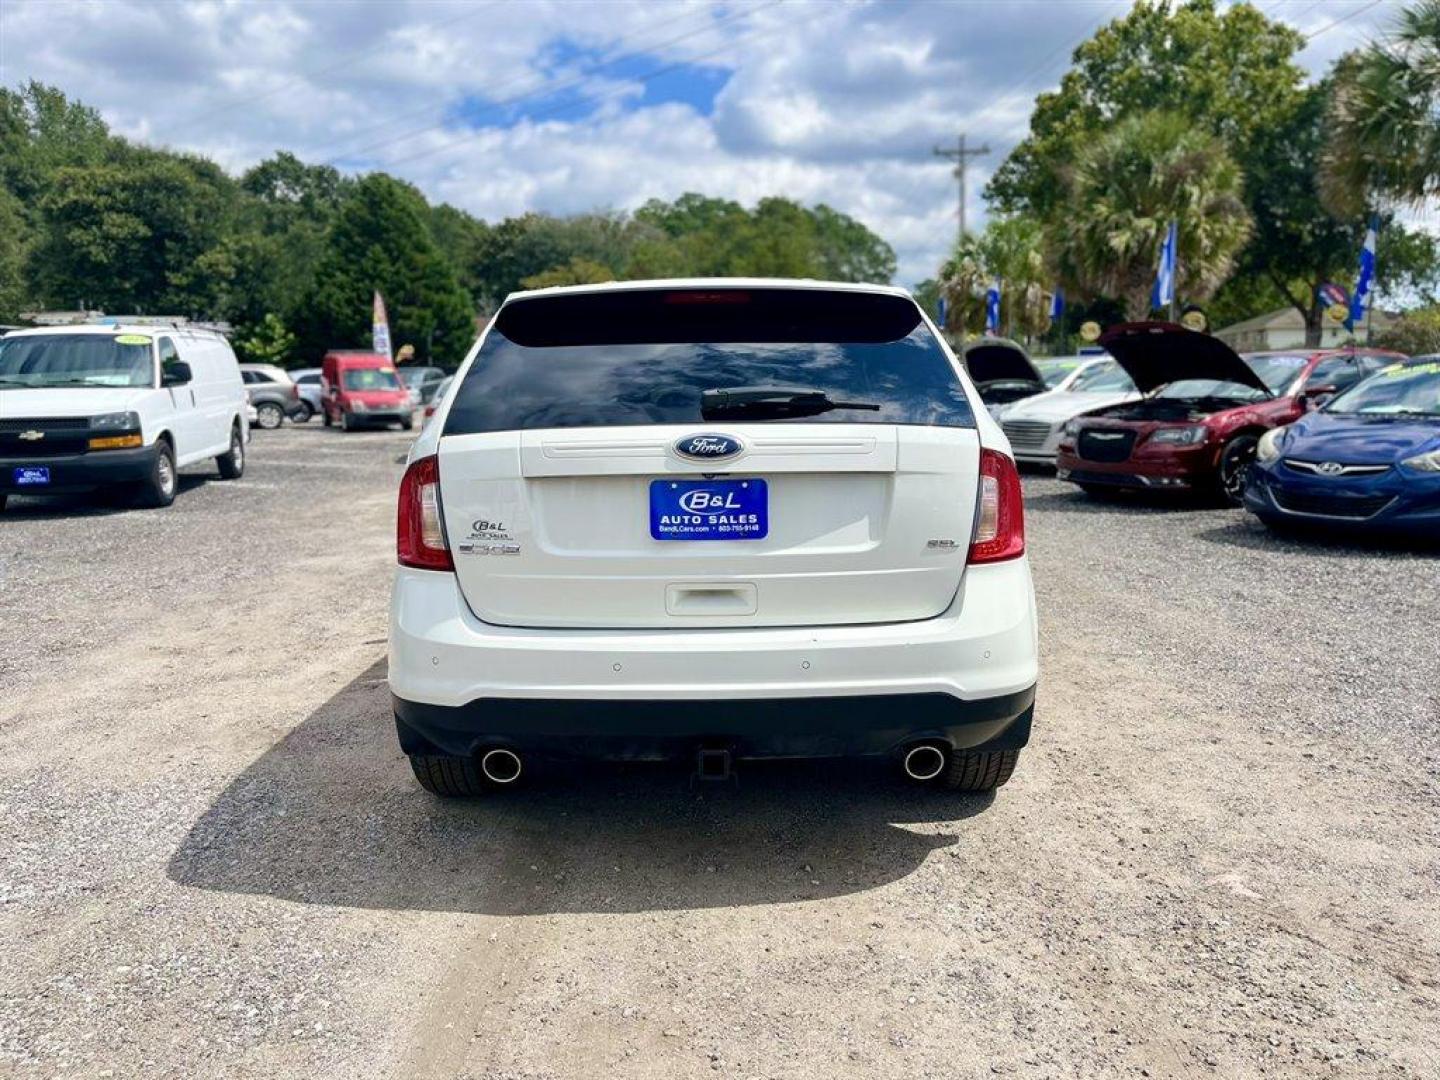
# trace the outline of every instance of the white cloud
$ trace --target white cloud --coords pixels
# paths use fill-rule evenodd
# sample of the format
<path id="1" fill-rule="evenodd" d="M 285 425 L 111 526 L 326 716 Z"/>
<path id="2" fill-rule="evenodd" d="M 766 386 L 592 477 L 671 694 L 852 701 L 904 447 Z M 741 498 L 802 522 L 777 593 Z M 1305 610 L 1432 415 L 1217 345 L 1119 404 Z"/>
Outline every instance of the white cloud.
<path id="1" fill-rule="evenodd" d="M 38 79 L 98 108 L 119 133 L 208 154 L 235 171 L 282 149 L 355 168 L 386 168 L 418 184 L 427 193 L 491 219 L 532 209 L 561 213 L 607 206 L 624 208 L 693 190 L 750 202 L 769 193 L 828 203 L 862 220 L 897 248 L 903 283 L 931 274 L 954 236 L 955 186 L 948 166 L 930 151 L 962 130 L 992 148 L 973 168 L 969 185 L 971 222 L 982 219 L 982 185 L 1024 129 L 1033 95 L 1058 80 L 1076 43 L 1127 7 L 1123 0 L 999 3 L 884 3 L 865 0 L 728 0 L 490 3 L 412 0 L 382 4 L 280 0 L 262 5 L 226 0 L 5 0 L 0 6 L 0 83 Z M 1315 71 L 1386 24 L 1397 8 L 1364 0 L 1283 0 L 1274 12 L 1319 35 L 1303 57 Z M 698 57 L 732 72 L 709 114 L 675 101 L 641 106 L 645 70 Z M 563 110 L 525 120 L 481 114 L 491 126 L 472 131 L 455 126 L 456 110 L 478 101 L 541 102 L 535 90 L 563 84 L 582 97 L 603 96 L 591 110 Z M 596 56 L 621 62 L 595 72 Z"/>

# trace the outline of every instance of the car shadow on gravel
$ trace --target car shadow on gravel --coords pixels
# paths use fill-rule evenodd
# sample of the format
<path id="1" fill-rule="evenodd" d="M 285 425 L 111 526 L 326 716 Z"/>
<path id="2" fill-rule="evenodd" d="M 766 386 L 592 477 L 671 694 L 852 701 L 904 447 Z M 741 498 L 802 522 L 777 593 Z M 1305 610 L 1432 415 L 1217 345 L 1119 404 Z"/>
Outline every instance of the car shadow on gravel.
<path id="1" fill-rule="evenodd" d="M 3 515 L 34 520 L 53 518 L 98 517 L 133 511 L 138 508 L 127 502 L 107 502 L 103 493 L 87 492 L 70 492 L 47 496 L 11 496 L 4 511 Z M 193 475 L 181 472 L 178 478 L 176 500 L 184 499 L 186 493 L 216 479 L 213 475 Z"/>
<path id="2" fill-rule="evenodd" d="M 1321 528 L 1288 530 L 1283 532 L 1274 532 L 1249 514 L 1240 519 L 1196 533 L 1200 539 L 1209 543 L 1251 550 L 1261 550 L 1299 556 L 1322 554 L 1345 556 L 1387 556 L 1440 558 L 1440 539 L 1429 541 L 1418 538 L 1385 535 L 1357 536 Z"/>
<path id="3" fill-rule="evenodd" d="M 266 895 L 294 902 L 374 908 L 515 915 L 549 913 L 615 913 L 773 904 L 839 896 L 885 885 L 911 874 L 936 849 L 966 845 L 958 823 L 989 808 L 994 796 L 963 796 L 906 784 L 888 769 L 858 764 L 741 764 L 735 784 L 695 786 L 683 770 L 659 766 L 587 766 L 552 770 L 523 788 L 472 801 L 442 801 L 420 790 L 396 744 L 381 660 L 322 706 L 226 787 L 188 834 L 168 865 L 170 879 L 195 888 Z"/>
<path id="4" fill-rule="evenodd" d="M 1093 495 L 1076 489 L 1072 491 L 1046 491 L 1025 495 L 1024 504 L 1027 510 L 1098 515 L 1122 513 L 1147 514 L 1165 514 L 1180 511 L 1218 509 L 1218 503 L 1189 494 L 1134 492 Z"/>

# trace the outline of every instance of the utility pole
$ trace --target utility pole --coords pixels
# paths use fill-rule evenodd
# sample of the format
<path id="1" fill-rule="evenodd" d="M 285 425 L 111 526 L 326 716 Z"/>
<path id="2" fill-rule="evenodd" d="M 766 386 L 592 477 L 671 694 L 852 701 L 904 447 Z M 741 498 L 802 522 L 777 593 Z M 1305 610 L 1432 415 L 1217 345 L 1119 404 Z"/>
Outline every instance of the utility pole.
<path id="1" fill-rule="evenodd" d="M 953 171 L 958 183 L 958 223 L 957 240 L 962 240 L 966 234 L 966 176 L 969 158 L 990 153 L 990 149 L 987 144 L 977 147 L 967 147 L 965 134 L 960 134 L 955 147 L 934 147 L 934 155 L 956 162 Z"/>

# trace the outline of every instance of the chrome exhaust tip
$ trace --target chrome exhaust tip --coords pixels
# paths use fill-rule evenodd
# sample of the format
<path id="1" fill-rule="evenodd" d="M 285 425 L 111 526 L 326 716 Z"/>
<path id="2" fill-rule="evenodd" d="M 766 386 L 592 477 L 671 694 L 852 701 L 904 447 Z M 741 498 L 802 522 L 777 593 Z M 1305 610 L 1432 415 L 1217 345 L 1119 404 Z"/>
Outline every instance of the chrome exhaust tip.
<path id="1" fill-rule="evenodd" d="M 520 777 L 522 770 L 522 762 L 519 756 L 511 750 L 500 748 L 488 750 L 480 759 L 480 768 L 486 779 L 498 785 L 511 784 Z"/>
<path id="2" fill-rule="evenodd" d="M 903 761 L 904 771 L 909 778 L 922 782 L 932 780 L 939 776 L 946 766 L 947 756 L 941 748 L 932 744 L 921 744 L 911 748 L 905 755 Z"/>

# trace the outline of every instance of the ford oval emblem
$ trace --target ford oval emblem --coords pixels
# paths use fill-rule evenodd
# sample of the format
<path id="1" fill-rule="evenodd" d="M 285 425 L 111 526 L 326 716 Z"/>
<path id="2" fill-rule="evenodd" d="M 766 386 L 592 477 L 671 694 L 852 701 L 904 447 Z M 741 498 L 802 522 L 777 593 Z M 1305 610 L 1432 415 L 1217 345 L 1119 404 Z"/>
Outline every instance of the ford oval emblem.
<path id="1" fill-rule="evenodd" d="M 675 442 L 673 448 L 677 455 L 692 461 L 708 461 L 728 459 L 737 455 L 743 451 L 745 445 L 737 438 L 721 434 L 703 433 L 683 437 Z"/>

